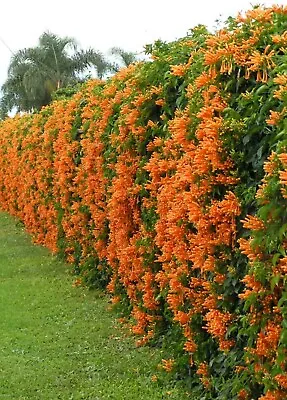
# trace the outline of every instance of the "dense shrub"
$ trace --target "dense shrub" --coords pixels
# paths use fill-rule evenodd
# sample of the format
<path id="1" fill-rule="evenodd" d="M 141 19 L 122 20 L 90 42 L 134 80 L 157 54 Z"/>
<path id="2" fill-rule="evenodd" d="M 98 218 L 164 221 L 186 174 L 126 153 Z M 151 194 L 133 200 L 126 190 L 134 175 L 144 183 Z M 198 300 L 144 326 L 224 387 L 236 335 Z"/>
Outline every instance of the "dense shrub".
<path id="1" fill-rule="evenodd" d="M 287 105 L 287 7 L 264 8 L 256 8 L 226 23 L 226 27 L 211 35 L 202 25 L 193 29 L 189 36 L 173 43 L 157 42 L 147 48 L 153 58 L 152 62 L 139 63 L 121 71 L 107 81 L 91 81 L 69 100 L 58 100 L 38 113 L 6 120 L 0 125 L 0 201 L 2 208 L 21 219 L 36 241 L 65 256 L 86 284 L 107 286 L 114 303 L 120 303 L 130 317 L 133 332 L 139 335 L 141 344 L 170 335 L 174 348 L 170 360 L 165 360 L 163 368 L 176 371 L 179 377 L 188 375 L 194 399 L 284 399 L 287 395 L 286 251 L 287 219 L 286 207 L 287 163 L 286 115 Z"/>

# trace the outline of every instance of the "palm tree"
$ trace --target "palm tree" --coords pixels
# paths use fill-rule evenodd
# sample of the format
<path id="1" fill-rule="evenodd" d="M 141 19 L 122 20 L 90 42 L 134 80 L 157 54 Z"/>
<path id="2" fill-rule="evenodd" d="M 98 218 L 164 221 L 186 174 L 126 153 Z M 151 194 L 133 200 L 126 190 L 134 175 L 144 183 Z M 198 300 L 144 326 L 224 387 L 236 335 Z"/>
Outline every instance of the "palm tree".
<path id="1" fill-rule="evenodd" d="M 126 51 L 119 47 L 112 47 L 109 51 L 110 54 L 115 57 L 118 62 L 114 64 L 113 65 L 113 71 L 117 71 L 121 68 L 129 66 L 129 65 L 138 61 L 137 54 L 133 52 Z"/>
<path id="2" fill-rule="evenodd" d="M 8 71 L 8 77 L 2 88 L 2 93 L 1 106 L 2 114 L 15 108 L 18 111 L 30 111 L 37 110 L 51 101 L 51 96 L 54 91 L 61 88 L 78 83 L 86 78 L 86 74 L 89 67 L 95 67 L 99 78 L 102 78 L 105 73 L 111 69 L 111 64 L 106 61 L 102 54 L 92 49 L 85 51 L 79 50 L 76 42 L 73 38 L 67 37 L 62 38 L 52 33 L 46 32 L 40 36 L 38 46 L 33 48 L 26 48 L 17 52 L 12 57 Z"/>

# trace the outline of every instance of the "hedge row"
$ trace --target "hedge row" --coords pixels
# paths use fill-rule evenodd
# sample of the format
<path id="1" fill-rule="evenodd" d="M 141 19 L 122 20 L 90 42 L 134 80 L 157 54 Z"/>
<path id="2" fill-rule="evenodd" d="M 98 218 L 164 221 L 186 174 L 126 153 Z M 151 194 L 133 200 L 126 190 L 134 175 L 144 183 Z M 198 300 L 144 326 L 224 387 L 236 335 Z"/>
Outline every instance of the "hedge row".
<path id="1" fill-rule="evenodd" d="M 37 114 L 20 116 L 2 122 L 0 128 L 0 206 L 22 220 L 36 241 L 65 256 L 86 284 L 107 286 L 114 303 L 120 303 L 130 318 L 132 329 L 142 344 L 169 336 L 174 349 L 170 359 L 164 362 L 164 369 L 177 371 L 178 377 L 189 376 L 193 399 L 254 399 L 269 400 L 285 399 L 287 395 L 287 255 L 287 134 L 287 7 L 256 8 L 227 22 L 225 27 L 210 35 L 202 25 L 194 28 L 187 37 L 173 43 L 157 42 L 147 48 L 154 60 L 129 67 L 106 81 L 90 81 L 72 99 L 56 101 Z"/>

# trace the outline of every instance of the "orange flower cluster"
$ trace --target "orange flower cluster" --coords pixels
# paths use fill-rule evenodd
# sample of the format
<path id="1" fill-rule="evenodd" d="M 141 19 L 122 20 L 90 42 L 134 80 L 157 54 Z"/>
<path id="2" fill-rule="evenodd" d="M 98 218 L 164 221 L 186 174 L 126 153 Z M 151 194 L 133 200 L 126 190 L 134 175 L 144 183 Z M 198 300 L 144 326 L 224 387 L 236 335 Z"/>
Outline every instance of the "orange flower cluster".
<path id="1" fill-rule="evenodd" d="M 265 395 L 260 396 L 259 400 L 284 400 L 286 397 L 286 393 L 280 390 L 268 390 Z"/>
<path id="2" fill-rule="evenodd" d="M 227 342 L 224 338 L 230 318 L 223 323 L 221 313 L 217 311 L 217 295 L 213 292 L 207 276 L 211 271 L 219 282 L 214 253 L 217 246 L 233 246 L 236 229 L 235 218 L 240 212 L 238 201 L 232 192 L 226 193 L 222 200 L 212 200 L 207 206 L 205 198 L 211 197 L 213 187 L 219 184 L 232 185 L 238 181 L 227 174 L 232 165 L 229 159 L 222 160 L 223 152 L 219 136 L 222 119 L 215 115 L 223 110 L 226 106 L 220 97 L 217 88 L 213 85 L 208 85 L 202 94 L 204 101 L 200 111 L 193 117 L 200 121 L 194 133 L 194 140 L 188 139 L 191 121 L 191 116 L 187 108 L 181 112 L 177 112 L 174 119 L 169 122 L 170 138 L 164 142 L 161 154 L 155 151 L 145 168 L 149 171 L 151 178 L 149 187 L 157 205 L 158 220 L 156 224 L 155 244 L 162 250 L 157 262 L 162 263 L 162 269 L 154 276 L 162 292 L 168 289 L 167 302 L 176 320 L 182 327 L 186 340 L 185 349 L 192 353 L 197 349 L 190 326 L 193 315 L 198 313 L 206 315 L 206 330 L 219 341 L 221 347 L 226 349 Z M 194 275 L 199 273 L 202 278 L 197 280 Z M 221 284 L 225 279 L 221 274 Z M 182 282 L 188 277 L 187 284 Z M 188 303 L 188 312 L 184 311 Z"/>
<path id="3" fill-rule="evenodd" d="M 285 338 L 286 332 L 284 327 L 285 313 L 281 303 L 285 295 L 285 282 L 287 269 L 285 252 L 286 246 L 285 234 L 279 234 L 273 245 L 268 236 L 273 235 L 274 229 L 281 230 L 285 222 L 286 180 L 287 156 L 285 146 L 280 146 L 278 153 L 272 152 L 264 166 L 265 176 L 256 196 L 259 206 L 259 216 L 261 210 L 268 209 L 267 213 L 263 213 L 261 218 L 257 216 L 248 216 L 243 222 L 244 227 L 252 231 L 250 239 L 239 239 L 240 247 L 243 254 L 247 255 L 250 267 L 248 273 L 243 280 L 245 287 L 244 291 L 238 296 L 249 303 L 248 321 L 251 325 L 257 328 L 253 347 L 246 348 L 246 362 L 253 368 L 256 379 L 260 382 L 268 381 L 278 389 L 268 390 L 266 394 L 259 398 L 265 400 L 272 399 L 276 400 L 285 399 L 287 395 L 287 383 L 286 345 Z M 276 120 L 275 126 L 282 130 L 283 117 L 287 114 L 284 106 L 281 113 L 282 118 Z M 274 93 L 278 93 L 283 88 L 279 87 Z M 277 375 L 271 375 L 274 370 L 278 371 Z"/>
<path id="4" fill-rule="evenodd" d="M 238 394 L 238 400 L 247 400 L 249 396 L 248 392 L 244 389 L 241 389 Z"/>
<path id="5" fill-rule="evenodd" d="M 208 41 L 207 39 L 208 48 L 205 55 L 205 61 L 206 65 L 210 66 L 210 71 L 219 71 L 223 74 L 226 73 L 230 75 L 237 67 L 245 69 L 245 78 L 249 79 L 254 72 L 257 82 L 267 82 L 271 72 L 275 65 L 274 59 L 275 55 L 275 51 L 270 49 L 271 45 L 267 45 L 263 51 L 253 50 L 254 46 L 260 42 L 261 38 L 269 32 L 273 35 L 273 21 L 274 15 L 286 15 L 286 7 L 282 6 L 275 6 L 270 8 L 257 8 L 250 11 L 243 17 L 239 15 L 237 20 L 238 24 L 235 28 L 229 31 L 224 29 L 218 32 L 216 36 L 212 35 Z M 241 23 L 251 27 L 253 34 L 245 38 L 241 36 L 241 40 L 237 40 L 242 33 L 242 27 Z M 285 37 L 284 34 L 280 41 L 276 40 L 276 36 L 273 37 L 274 43 L 281 44 Z M 253 22 L 257 22 L 256 26 Z"/>
<path id="6" fill-rule="evenodd" d="M 171 372 L 174 366 L 174 359 L 167 359 L 169 360 L 163 359 L 162 362 L 162 367 L 165 371 L 170 372 Z"/>
<path id="7" fill-rule="evenodd" d="M 209 377 L 209 373 L 207 364 L 203 362 L 204 363 L 200 363 L 198 367 L 196 372 L 200 377 L 200 379 L 203 385 L 207 388 L 210 386 Z"/>

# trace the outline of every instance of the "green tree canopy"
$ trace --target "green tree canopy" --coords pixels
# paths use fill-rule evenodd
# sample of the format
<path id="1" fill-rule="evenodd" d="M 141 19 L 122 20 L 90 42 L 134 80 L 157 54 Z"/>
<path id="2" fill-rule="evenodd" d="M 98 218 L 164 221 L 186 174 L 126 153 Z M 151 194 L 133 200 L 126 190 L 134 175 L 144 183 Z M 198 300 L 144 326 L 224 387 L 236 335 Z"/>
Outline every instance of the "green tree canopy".
<path id="1" fill-rule="evenodd" d="M 116 72 L 117 71 L 121 68 L 126 67 L 135 62 L 139 61 L 136 53 L 128 51 L 126 51 L 123 49 L 119 47 L 112 47 L 109 52 L 114 57 L 116 61 L 113 65 L 112 69 Z"/>
<path id="2" fill-rule="evenodd" d="M 50 102 L 54 91 L 61 88 L 81 82 L 87 77 L 88 68 L 92 67 L 96 69 L 99 78 L 102 78 L 105 73 L 113 68 L 100 52 L 90 49 L 86 51 L 79 49 L 75 40 L 70 37 L 61 37 L 49 32 L 44 32 L 39 39 L 39 44 L 33 48 L 26 48 L 17 52 L 12 57 L 8 71 L 8 78 L 2 87 L 1 110 L 2 117 L 13 109 L 20 111 L 30 111 L 37 110 Z"/>

